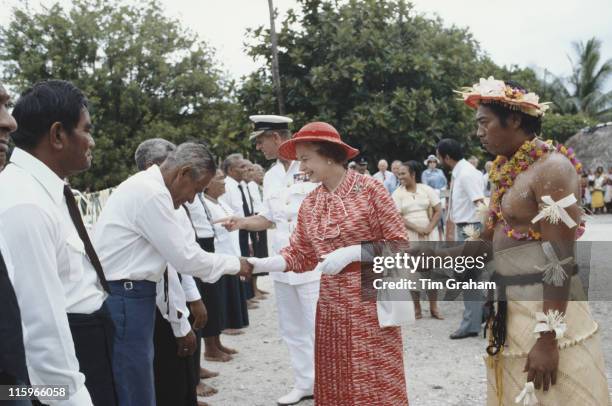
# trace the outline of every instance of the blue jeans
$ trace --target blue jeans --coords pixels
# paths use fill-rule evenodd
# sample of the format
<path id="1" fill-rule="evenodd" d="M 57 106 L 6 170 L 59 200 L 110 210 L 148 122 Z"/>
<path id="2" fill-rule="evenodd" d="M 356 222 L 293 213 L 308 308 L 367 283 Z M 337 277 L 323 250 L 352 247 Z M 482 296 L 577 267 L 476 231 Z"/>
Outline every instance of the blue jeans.
<path id="1" fill-rule="evenodd" d="M 109 281 L 111 293 L 106 302 L 111 317 L 115 325 L 113 356 L 113 373 L 116 386 L 118 401 L 120 406 L 156 406 L 153 368 L 154 348 L 153 341 L 155 321 L 156 299 L 156 283 L 148 281 Z"/>
<path id="2" fill-rule="evenodd" d="M 485 298 L 481 291 L 477 290 L 463 290 L 464 307 L 463 318 L 457 332 L 462 334 L 465 333 L 479 333 L 481 328 Z M 467 237 L 463 230 L 467 225 L 471 225 L 480 231 L 482 231 L 482 223 L 462 223 L 456 226 L 456 241 L 465 241 Z"/>

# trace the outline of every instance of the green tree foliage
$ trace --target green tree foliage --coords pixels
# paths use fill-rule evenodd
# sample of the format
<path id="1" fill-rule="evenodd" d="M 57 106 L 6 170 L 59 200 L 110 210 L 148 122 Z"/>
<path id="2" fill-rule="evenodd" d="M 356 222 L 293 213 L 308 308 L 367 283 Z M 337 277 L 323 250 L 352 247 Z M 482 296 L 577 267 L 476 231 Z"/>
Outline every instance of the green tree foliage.
<path id="1" fill-rule="evenodd" d="M 221 156 L 244 148 L 244 137 L 237 136 L 243 129 L 242 109 L 233 100 L 233 83 L 225 81 L 215 63 L 213 52 L 194 35 L 181 27 L 177 21 L 165 17 L 156 1 L 128 4 L 99 0 L 76 0 L 68 11 L 57 4 L 39 13 L 23 8 L 13 10 L 13 17 L 9 26 L 0 29 L 0 60 L 4 61 L 4 81 L 19 93 L 39 80 L 51 78 L 70 80 L 83 90 L 90 100 L 96 145 L 92 169 L 72 180 L 76 187 L 97 190 L 118 184 L 135 170 L 133 156 L 136 146 L 145 138 L 162 137 L 174 142 L 194 138 L 207 141 L 213 150 Z"/>
<path id="2" fill-rule="evenodd" d="M 553 139 L 562 143 L 582 129 L 597 124 L 597 120 L 588 117 L 582 114 L 566 114 L 564 115 L 553 113 L 544 116 L 542 124 L 542 133 L 545 139 Z"/>
<path id="3" fill-rule="evenodd" d="M 573 43 L 575 58 L 572 62 L 572 73 L 568 80 L 572 89 L 572 94 L 575 104 L 577 110 L 587 116 L 603 121 L 608 120 L 612 120 L 612 91 L 604 92 L 604 86 L 606 82 L 612 75 L 612 59 L 609 59 L 600 64 L 601 60 L 601 41 L 594 37 L 585 42 L 578 42 Z"/>
<path id="4" fill-rule="evenodd" d="M 452 137 L 475 146 L 478 142 L 469 136 L 475 133 L 474 114 L 460 102 L 453 90 L 477 82 L 480 77 L 492 75 L 509 79 L 522 75 L 527 76 L 530 70 L 498 68 L 482 51 L 467 29 L 445 26 L 440 19 L 429 19 L 419 14 L 406 1 L 353 0 L 346 2 L 315 0 L 301 0 L 301 12 L 289 12 L 279 33 L 279 62 L 287 113 L 296 120 L 296 128 L 308 121 L 320 120 L 332 123 L 350 143 L 360 148 L 371 161 L 380 157 L 404 159 L 423 157 L 434 151 L 437 141 L 444 137 Z M 269 68 L 263 68 L 249 76 L 240 92 L 240 99 L 250 113 L 268 113 L 276 111 L 275 100 Z M 269 32 L 261 27 L 251 32 L 253 38 L 249 51 L 253 57 L 265 59 L 270 67 Z"/>

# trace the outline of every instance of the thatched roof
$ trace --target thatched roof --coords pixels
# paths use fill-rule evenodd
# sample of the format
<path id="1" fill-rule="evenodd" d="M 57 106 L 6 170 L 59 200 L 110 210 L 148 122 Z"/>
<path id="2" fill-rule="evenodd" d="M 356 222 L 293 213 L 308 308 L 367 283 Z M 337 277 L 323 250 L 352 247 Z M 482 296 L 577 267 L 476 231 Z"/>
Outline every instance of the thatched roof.
<path id="1" fill-rule="evenodd" d="M 607 173 L 608 166 L 612 166 L 612 121 L 582 130 L 567 140 L 565 145 L 574 149 L 577 157 L 582 163 L 585 170 L 594 169 L 598 166 L 602 166 Z"/>

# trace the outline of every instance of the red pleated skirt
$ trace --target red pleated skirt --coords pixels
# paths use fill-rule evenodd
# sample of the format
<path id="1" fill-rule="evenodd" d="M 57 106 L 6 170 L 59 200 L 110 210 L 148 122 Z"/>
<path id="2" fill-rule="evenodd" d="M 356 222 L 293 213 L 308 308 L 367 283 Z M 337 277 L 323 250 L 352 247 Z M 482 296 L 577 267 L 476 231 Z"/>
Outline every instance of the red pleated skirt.
<path id="1" fill-rule="evenodd" d="M 401 332 L 399 327 L 381 329 L 378 324 L 376 303 L 362 301 L 360 267 L 358 263 L 349 265 L 341 274 L 331 276 L 323 275 L 316 315 L 315 358 L 315 404 L 321 406 L 404 406 L 408 404 L 403 361 L 403 350 Z"/>

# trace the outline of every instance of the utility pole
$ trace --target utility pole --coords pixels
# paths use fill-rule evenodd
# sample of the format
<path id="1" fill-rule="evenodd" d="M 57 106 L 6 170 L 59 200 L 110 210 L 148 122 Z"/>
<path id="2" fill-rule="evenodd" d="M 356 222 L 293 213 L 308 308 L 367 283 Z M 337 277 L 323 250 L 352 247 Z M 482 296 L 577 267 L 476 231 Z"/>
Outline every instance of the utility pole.
<path id="1" fill-rule="evenodd" d="M 273 0 L 268 0 L 269 9 L 270 17 L 270 31 L 272 54 L 272 70 L 273 82 L 277 98 L 279 114 L 281 115 L 285 115 L 285 105 L 281 87 L 278 60 L 277 37 L 275 29 L 275 24 L 274 11 Z"/>

